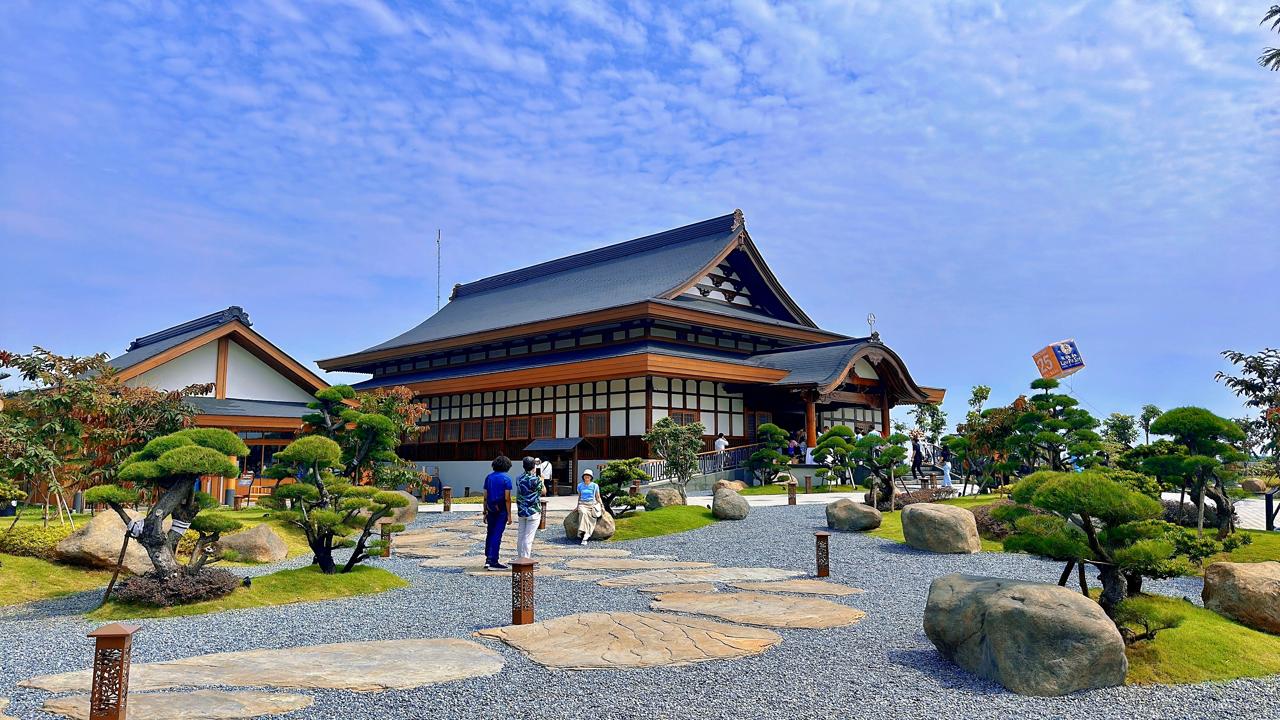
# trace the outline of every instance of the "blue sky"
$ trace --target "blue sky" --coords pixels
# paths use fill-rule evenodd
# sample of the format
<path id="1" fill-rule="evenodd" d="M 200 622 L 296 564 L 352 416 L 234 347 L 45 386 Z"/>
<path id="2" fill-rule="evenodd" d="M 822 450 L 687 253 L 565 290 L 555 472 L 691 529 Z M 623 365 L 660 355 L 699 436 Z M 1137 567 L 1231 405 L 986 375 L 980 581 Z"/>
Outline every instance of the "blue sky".
<path id="1" fill-rule="evenodd" d="M 1036 375 L 1030 354 L 1053 340 L 1076 337 L 1088 365 L 1070 384 L 1096 414 L 1195 403 L 1237 416 L 1238 403 L 1212 379 L 1222 349 L 1274 347 L 1280 304 L 1280 75 L 1259 69 L 1254 58 L 1278 38 L 1257 26 L 1268 2 L 739 2 L 393 3 L 389 2 L 54 3 L 17 1 L 0 6 L 0 260 L 5 294 L 0 346 L 21 350 L 37 343 L 64 353 L 120 352 L 133 337 L 232 304 L 243 305 L 265 336 L 306 362 L 354 351 L 397 335 L 435 310 L 434 230 L 444 229 L 444 287 L 531 263 L 743 208 L 753 237 L 792 296 L 825 328 L 861 335 L 868 311 L 920 383 L 950 388 L 948 411 L 957 419 L 971 384 L 988 383 L 1007 402 Z"/>

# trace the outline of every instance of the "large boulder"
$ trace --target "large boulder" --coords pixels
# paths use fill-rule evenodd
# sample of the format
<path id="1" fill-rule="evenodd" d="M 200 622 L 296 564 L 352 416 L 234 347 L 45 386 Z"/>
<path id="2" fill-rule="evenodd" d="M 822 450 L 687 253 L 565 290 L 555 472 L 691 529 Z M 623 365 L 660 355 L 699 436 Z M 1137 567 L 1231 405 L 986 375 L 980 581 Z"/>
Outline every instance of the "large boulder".
<path id="1" fill-rule="evenodd" d="M 288 547 L 282 538 L 265 522 L 248 529 L 221 538 L 220 544 L 223 550 L 234 550 L 244 561 L 263 563 L 278 562 L 286 559 Z"/>
<path id="2" fill-rule="evenodd" d="M 902 510 L 901 518 L 905 542 L 915 548 L 940 553 L 976 553 L 982 549 L 974 515 L 965 508 L 935 503 L 919 503 L 910 505 Z"/>
<path id="3" fill-rule="evenodd" d="M 1280 634 L 1280 561 L 1252 563 L 1215 562 L 1209 565 L 1205 572 L 1202 599 L 1205 607 L 1248 626 L 1271 633 Z"/>
<path id="4" fill-rule="evenodd" d="M 954 574 L 934 579 L 930 587 L 924 617 L 924 631 L 943 656 L 967 670 L 1021 695 L 1058 696 L 1084 690 L 1123 685 L 1128 667 L 1124 642 L 1114 623 L 1095 602 L 1077 592 L 1056 585 L 996 578 Z"/>
<path id="5" fill-rule="evenodd" d="M 603 513 L 597 521 L 596 525 L 589 539 L 593 541 L 600 541 L 609 539 L 616 533 L 615 519 L 607 513 Z M 563 524 L 567 537 L 575 541 L 580 539 L 580 531 L 579 514 L 576 510 L 569 513 L 564 519 Z"/>
<path id="6" fill-rule="evenodd" d="M 1241 488 L 1247 492 L 1254 493 L 1264 493 L 1268 491 L 1268 487 L 1264 481 L 1255 478 L 1251 478 L 1241 481 Z"/>
<path id="7" fill-rule="evenodd" d="M 748 502 L 740 493 L 728 488 L 721 488 L 715 492 L 712 502 L 712 513 L 715 518 L 722 520 L 741 520 L 746 518 L 750 510 Z"/>
<path id="8" fill-rule="evenodd" d="M 77 565 L 102 568 L 114 568 L 119 557 L 125 534 L 125 524 L 114 511 L 105 511 L 97 514 L 85 525 L 58 543 L 54 548 L 55 557 L 61 562 Z M 143 547 L 135 541 L 130 541 L 122 566 L 130 573 L 139 574 L 151 571 L 154 567 Z M 134 519 L 143 518 L 141 514 L 127 509 L 125 513 Z M 166 520 L 165 527 L 172 523 Z"/>
<path id="9" fill-rule="evenodd" d="M 861 532 L 879 528 L 882 521 L 882 514 L 879 510 L 864 503 L 857 503 L 850 499 L 840 499 L 826 505 L 826 510 L 827 527 L 832 530 Z"/>
<path id="10" fill-rule="evenodd" d="M 728 489 L 739 493 L 746 489 L 747 485 L 743 482 L 725 479 L 721 479 L 716 481 L 713 485 L 712 490 L 713 494 L 722 489 Z"/>
<path id="11" fill-rule="evenodd" d="M 646 510 L 655 510 L 663 507 L 687 504 L 684 498 L 676 487 L 658 487 L 649 490 L 646 495 L 645 504 Z"/>

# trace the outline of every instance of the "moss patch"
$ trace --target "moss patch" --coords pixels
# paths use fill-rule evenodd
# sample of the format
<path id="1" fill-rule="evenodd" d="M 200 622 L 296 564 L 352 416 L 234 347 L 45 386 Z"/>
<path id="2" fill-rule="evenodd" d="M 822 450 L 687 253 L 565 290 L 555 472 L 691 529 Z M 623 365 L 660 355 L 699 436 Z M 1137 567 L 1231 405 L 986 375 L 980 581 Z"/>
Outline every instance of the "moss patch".
<path id="1" fill-rule="evenodd" d="M 1230 553 L 1222 553 L 1216 556 L 1210 561 L 1249 562 L 1280 561 L 1280 532 L 1250 531 L 1241 531 L 1253 537 L 1253 543 L 1243 546 Z"/>
<path id="2" fill-rule="evenodd" d="M 870 535 L 895 541 L 901 543 L 905 542 L 902 525 L 901 510 L 882 513 L 882 523 L 880 527 L 869 532 Z M 994 495 L 979 495 L 962 497 L 941 501 L 941 504 L 945 504 L 968 508 L 992 503 L 1000 498 Z M 981 539 L 982 550 L 986 552 L 1003 552 L 1003 542 Z"/>
<path id="3" fill-rule="evenodd" d="M 0 554 L 0 605 L 11 605 L 54 598 L 105 586 L 111 576 L 109 572 L 61 565 L 42 559 Z"/>
<path id="4" fill-rule="evenodd" d="M 620 541 L 659 536 L 683 532 L 706 526 L 716 521 L 709 508 L 699 506 L 675 505 L 651 511 L 640 512 L 616 519 L 616 532 L 610 541 Z"/>
<path id="5" fill-rule="evenodd" d="M 376 567 L 361 565 L 349 573 L 325 575 L 313 566 L 281 571 L 253 579 L 251 587 L 238 589 L 228 596 L 214 600 L 167 608 L 131 605 L 112 602 L 88 614 L 91 619 L 110 620 L 131 618 L 176 617 L 204 614 L 230 610 L 326 600 L 378 593 L 407 586 L 407 582 L 395 574 Z"/>
<path id="6" fill-rule="evenodd" d="M 1264 676 L 1280 673 L 1280 637 L 1251 629 L 1183 600 L 1159 596 L 1142 596 L 1129 601 L 1134 603 L 1158 606 L 1184 617 L 1179 627 L 1161 631 L 1154 640 L 1136 644 L 1127 650 L 1130 666 L 1127 682 L 1131 684 L 1172 684 L 1227 680 L 1235 678 Z"/>

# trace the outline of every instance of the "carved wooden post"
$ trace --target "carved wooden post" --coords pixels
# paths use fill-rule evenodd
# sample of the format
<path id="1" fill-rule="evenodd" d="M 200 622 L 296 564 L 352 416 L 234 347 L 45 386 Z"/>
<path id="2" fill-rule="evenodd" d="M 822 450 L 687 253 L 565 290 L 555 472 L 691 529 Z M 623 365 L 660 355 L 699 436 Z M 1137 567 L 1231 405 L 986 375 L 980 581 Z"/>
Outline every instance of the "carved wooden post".
<path id="1" fill-rule="evenodd" d="M 390 557 L 391 553 L 392 535 L 389 523 L 383 523 L 381 526 L 381 534 L 382 546 L 381 557 Z"/>
<path id="2" fill-rule="evenodd" d="M 634 479 L 631 485 L 629 494 L 633 496 L 639 495 L 640 487 L 640 482 Z"/>
<path id="3" fill-rule="evenodd" d="M 788 505 L 796 505 L 797 502 L 796 497 L 797 486 L 794 480 L 792 480 L 787 482 Z"/>
<path id="4" fill-rule="evenodd" d="M 98 628 L 87 635 L 96 641 L 93 666 L 89 714 L 89 720 L 125 720 L 127 709 L 128 679 L 129 673 L 132 635 L 139 630 L 140 626 L 114 623 Z"/>
<path id="5" fill-rule="evenodd" d="M 519 625 L 530 624 L 534 622 L 534 569 L 536 562 L 529 558 L 518 558 L 510 561 L 512 576 L 512 625 Z"/>
<path id="6" fill-rule="evenodd" d="M 464 498 L 467 498 L 471 496 L 470 487 L 468 486 L 464 486 Z"/>
<path id="7" fill-rule="evenodd" d="M 441 493 L 442 497 L 442 512 L 451 512 L 452 496 L 452 486 L 444 486 Z"/>
<path id="8" fill-rule="evenodd" d="M 543 500 L 540 506 L 540 516 L 538 529 L 541 530 L 546 529 L 547 523 L 547 508 L 548 504 L 547 501 Z"/>
<path id="9" fill-rule="evenodd" d="M 812 475 L 805 475 L 805 494 L 812 494 Z"/>
<path id="10" fill-rule="evenodd" d="M 816 549 L 816 557 L 817 577 L 829 577 L 829 543 L 830 533 L 825 531 L 815 531 Z"/>

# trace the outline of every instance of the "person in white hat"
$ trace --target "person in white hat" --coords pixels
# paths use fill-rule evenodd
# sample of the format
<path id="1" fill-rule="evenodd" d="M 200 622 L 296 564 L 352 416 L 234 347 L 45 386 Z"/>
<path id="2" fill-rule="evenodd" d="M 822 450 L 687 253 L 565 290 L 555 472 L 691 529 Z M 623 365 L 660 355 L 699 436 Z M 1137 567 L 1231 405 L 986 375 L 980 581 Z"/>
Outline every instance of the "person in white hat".
<path id="1" fill-rule="evenodd" d="M 578 501 L 576 512 L 579 518 L 579 532 L 581 536 L 581 544 L 586 544 L 593 533 L 598 519 L 603 515 L 601 500 L 600 486 L 594 481 L 594 471 L 589 468 L 583 471 L 581 482 L 577 485 Z"/>

